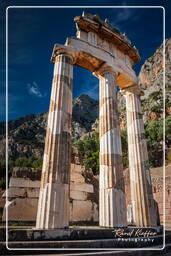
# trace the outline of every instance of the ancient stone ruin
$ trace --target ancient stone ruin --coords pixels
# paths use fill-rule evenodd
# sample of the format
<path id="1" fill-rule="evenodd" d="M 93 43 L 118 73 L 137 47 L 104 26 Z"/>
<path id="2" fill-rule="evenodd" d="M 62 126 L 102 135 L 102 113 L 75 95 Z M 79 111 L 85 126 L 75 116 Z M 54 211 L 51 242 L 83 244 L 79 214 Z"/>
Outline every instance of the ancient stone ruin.
<path id="1" fill-rule="evenodd" d="M 111 26 L 107 20 L 103 21 L 96 15 L 91 15 L 83 12 L 82 16 L 75 17 L 77 32 L 76 37 L 67 38 L 65 45 L 55 44 L 51 60 L 54 64 L 54 75 L 53 79 L 45 146 L 40 191 L 37 215 L 36 228 L 41 229 L 47 229 L 64 228 L 69 226 L 69 198 L 70 176 L 71 121 L 72 117 L 72 95 L 73 65 L 78 65 L 92 72 L 99 80 L 100 95 L 99 104 L 100 159 L 99 198 L 99 225 L 103 227 L 118 227 L 127 225 L 126 216 L 125 191 L 123 178 L 122 152 L 118 116 L 116 90 L 117 86 L 121 89 L 125 96 L 126 101 L 129 160 L 130 177 L 131 197 L 133 212 L 133 222 L 136 226 L 147 227 L 157 226 L 157 222 L 156 205 L 153 198 L 151 180 L 148 163 L 148 156 L 144 131 L 140 100 L 140 90 L 138 86 L 138 81 L 132 67 L 140 58 L 138 51 L 131 43 L 127 37 Z"/>

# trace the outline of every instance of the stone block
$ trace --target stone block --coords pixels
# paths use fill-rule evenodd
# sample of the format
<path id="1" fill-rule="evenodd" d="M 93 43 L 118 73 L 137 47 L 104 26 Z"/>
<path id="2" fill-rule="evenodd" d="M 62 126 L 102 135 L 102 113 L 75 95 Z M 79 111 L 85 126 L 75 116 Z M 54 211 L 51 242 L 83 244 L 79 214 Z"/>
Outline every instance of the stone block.
<path id="1" fill-rule="evenodd" d="M 73 172 L 72 174 L 71 172 L 71 182 L 76 183 L 85 183 L 85 179 L 84 178 L 81 174 L 77 172 Z"/>
<path id="2" fill-rule="evenodd" d="M 34 180 L 36 181 L 31 180 L 27 178 L 26 179 L 24 178 L 17 178 L 11 177 L 10 180 L 9 187 L 16 187 L 20 188 L 22 187 L 26 188 L 24 187 L 28 188 L 26 187 L 39 188 L 40 186 L 40 181 Z"/>
<path id="3" fill-rule="evenodd" d="M 91 201 L 83 201 L 79 200 L 75 200 L 73 201 L 72 210 L 72 221 L 90 221 L 92 218 L 92 212 L 93 206 Z"/>
<path id="4" fill-rule="evenodd" d="M 83 200 L 83 201 L 87 199 L 87 193 L 85 192 L 72 190 L 70 192 L 70 198 L 76 200 Z"/>
<path id="5" fill-rule="evenodd" d="M 38 198 L 39 196 L 39 188 L 24 188 L 10 187 L 8 190 L 8 198 L 15 198 L 19 197 L 30 198 Z M 6 191 L 5 191 L 2 197 L 6 197 L 6 193 L 7 195 Z"/>
<path id="6" fill-rule="evenodd" d="M 95 203 L 93 203 L 93 221 L 98 222 L 99 218 L 98 205 Z"/>
<path id="7" fill-rule="evenodd" d="M 6 207 L 8 207 L 8 220 L 19 221 L 21 220 L 26 221 L 35 221 L 36 219 L 37 209 L 38 199 L 24 198 L 17 198 L 11 201 L 8 201 L 8 203 L 6 203 L 6 206 L 3 213 L 2 220 L 5 221 L 6 217 Z"/>
<path id="8" fill-rule="evenodd" d="M 41 170 L 39 169 L 27 167 L 15 167 L 13 168 L 12 177 L 17 178 L 27 178 L 31 180 L 40 180 L 41 178 Z"/>
<path id="9" fill-rule="evenodd" d="M 94 192 L 94 188 L 92 184 L 88 184 L 84 183 L 85 184 L 80 184 L 76 185 L 71 183 L 70 188 L 71 190 L 82 191 L 92 193 Z"/>
<path id="10" fill-rule="evenodd" d="M 74 173 L 80 173 L 81 175 L 83 168 L 80 164 L 73 164 L 72 162 L 71 167 L 71 176 L 73 172 Z"/>

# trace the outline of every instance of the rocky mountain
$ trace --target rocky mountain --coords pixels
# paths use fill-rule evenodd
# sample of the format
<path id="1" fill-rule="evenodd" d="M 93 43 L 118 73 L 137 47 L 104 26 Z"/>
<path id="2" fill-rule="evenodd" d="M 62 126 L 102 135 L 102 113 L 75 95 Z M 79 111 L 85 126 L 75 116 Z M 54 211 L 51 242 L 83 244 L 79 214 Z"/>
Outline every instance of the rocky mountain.
<path id="1" fill-rule="evenodd" d="M 144 120 L 153 119 L 159 119 L 163 117 L 163 99 L 165 96 L 166 115 L 171 115 L 171 101 L 170 97 L 171 89 L 171 38 L 165 40 L 165 86 L 166 92 L 164 96 L 164 74 L 163 69 L 164 65 L 164 61 L 163 44 L 159 47 L 151 57 L 146 60 L 141 69 L 139 76 L 139 82 L 141 87 L 144 94 L 141 98 L 143 107 L 144 115 Z"/>
<path id="2" fill-rule="evenodd" d="M 92 126 L 96 120 L 98 116 L 98 101 L 95 100 L 89 97 L 88 95 L 82 94 L 73 101 L 73 107 L 72 126 L 72 135 L 73 141 L 81 137 L 85 134 L 91 130 Z"/>
<path id="3" fill-rule="evenodd" d="M 170 95 L 171 91 L 171 38 L 165 40 L 165 96 L 164 93 L 164 71 L 163 73 L 164 61 L 163 44 L 155 51 L 153 55 L 146 60 L 142 66 L 138 77 L 139 79 L 139 85 L 141 89 L 142 93 L 141 99 L 143 115 L 144 122 L 145 122 L 151 119 L 161 119 L 163 116 L 163 100 L 165 97 L 166 116 L 171 114 L 171 99 Z M 118 93 L 118 98 L 120 117 L 120 125 L 122 129 L 126 128 L 126 113 L 125 102 L 124 98 L 121 93 Z"/>
<path id="4" fill-rule="evenodd" d="M 82 125 L 86 130 L 90 130 L 90 129 L 92 125 L 95 121 L 98 115 L 98 101 L 95 100 L 91 98 L 87 95 L 82 94 L 77 98 L 74 100 L 73 109 L 73 118 L 74 122 L 76 122 Z"/>
<path id="5" fill-rule="evenodd" d="M 139 76 L 140 84 L 142 88 L 142 89 L 146 91 L 146 96 L 150 94 L 152 92 L 156 90 L 161 88 L 161 84 L 163 84 L 163 60 L 164 62 L 163 53 L 163 43 L 155 52 L 151 57 L 146 60 L 141 69 Z M 171 38 L 165 40 L 165 58 L 166 76 L 166 87 L 168 87 L 168 85 L 171 85 Z"/>
<path id="6" fill-rule="evenodd" d="M 8 154 L 10 160 L 14 160 L 19 157 L 29 157 L 34 156 L 35 158 L 39 158 L 43 156 L 44 140 L 45 135 L 47 120 L 47 112 L 36 115 L 32 114 L 15 120 L 9 121 L 8 128 L 9 128 L 8 145 Z M 72 132 L 72 140 L 74 141 L 82 136 L 90 130 L 92 125 L 97 118 L 98 112 L 98 101 L 91 98 L 87 95 L 82 94 L 77 98 L 73 101 L 73 109 Z M 5 159 L 5 122 L 0 122 L 0 160 Z"/>

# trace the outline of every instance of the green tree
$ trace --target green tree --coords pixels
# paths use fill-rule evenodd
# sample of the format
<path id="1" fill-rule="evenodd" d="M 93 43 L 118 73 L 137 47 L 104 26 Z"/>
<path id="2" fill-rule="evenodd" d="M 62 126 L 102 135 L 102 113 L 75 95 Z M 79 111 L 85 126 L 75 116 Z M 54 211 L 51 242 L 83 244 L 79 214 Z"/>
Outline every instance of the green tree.
<path id="1" fill-rule="evenodd" d="M 6 175 L 6 165 L 5 161 L 1 160 L 0 163 L 0 187 L 1 189 L 5 189 L 6 185 L 6 177 L 5 179 Z"/>
<path id="2" fill-rule="evenodd" d="M 80 158 L 85 166 L 87 168 L 91 168 L 93 172 L 95 175 L 98 174 L 99 170 L 99 135 L 98 133 L 94 133 L 90 135 L 90 133 L 88 136 L 84 137 L 84 139 L 76 141 L 74 144 L 74 145 L 78 150 Z"/>
<path id="3" fill-rule="evenodd" d="M 164 121 L 165 123 L 165 142 L 167 147 L 170 147 L 171 145 L 171 117 L 169 116 L 167 116 L 165 120 L 166 121 L 160 120 L 151 120 L 145 123 L 145 133 L 147 141 L 147 145 L 148 149 L 150 166 L 153 167 L 161 166 L 163 163 L 163 152 L 164 134 Z"/>
<path id="4" fill-rule="evenodd" d="M 165 122 L 165 141 L 167 146 L 170 147 L 171 145 L 171 116 L 167 116 L 169 117 L 166 117 Z"/>
<path id="5" fill-rule="evenodd" d="M 41 169 L 42 168 L 43 160 L 42 158 L 37 158 L 39 159 L 35 159 L 32 163 L 32 167 L 34 168 Z"/>
<path id="6" fill-rule="evenodd" d="M 127 130 L 125 129 L 123 130 L 121 130 L 121 137 L 122 151 L 122 155 L 123 167 L 126 168 L 128 167 L 128 149 L 127 134 Z"/>

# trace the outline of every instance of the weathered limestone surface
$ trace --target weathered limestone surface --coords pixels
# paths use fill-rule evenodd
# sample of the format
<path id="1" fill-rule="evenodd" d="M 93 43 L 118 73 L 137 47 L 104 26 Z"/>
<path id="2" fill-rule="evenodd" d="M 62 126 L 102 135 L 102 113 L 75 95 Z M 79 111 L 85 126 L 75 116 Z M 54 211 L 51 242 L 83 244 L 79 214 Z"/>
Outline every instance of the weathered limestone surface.
<path id="1" fill-rule="evenodd" d="M 70 220 L 72 223 L 77 222 L 89 222 L 93 223 L 98 221 L 98 206 L 96 202 L 92 199 L 95 197 L 95 190 L 93 184 L 90 184 L 86 183 L 85 178 L 82 173 L 85 169 L 79 165 L 75 164 L 71 164 L 71 170 L 70 191 Z"/>
<path id="2" fill-rule="evenodd" d="M 87 193 L 84 191 L 71 190 L 70 193 L 70 198 L 74 200 L 86 200 L 87 198 Z"/>
<path id="3" fill-rule="evenodd" d="M 39 182 L 36 180 L 33 181 L 33 180 L 26 178 L 21 178 L 11 177 L 9 185 L 11 187 L 19 187 L 23 188 L 22 187 L 32 188 L 36 187 L 35 188 L 39 186 Z"/>
<path id="4" fill-rule="evenodd" d="M 74 185 L 75 184 L 72 185 L 71 183 L 71 190 L 74 191 L 83 191 L 92 193 L 93 191 L 93 185 L 89 184 L 85 184 L 85 183 L 81 185 L 80 184 Z"/>
<path id="5" fill-rule="evenodd" d="M 131 195 L 133 211 L 133 215 L 134 223 L 138 226 L 144 227 L 151 226 L 156 226 L 157 222 L 157 211 L 156 204 L 153 198 L 151 179 L 148 161 L 148 155 L 145 136 L 144 130 L 144 126 L 142 116 L 140 98 L 137 86 L 125 92 L 126 101 L 127 117 L 128 148 L 129 158 L 130 179 Z"/>
<path id="6" fill-rule="evenodd" d="M 23 168 L 17 168 L 17 167 L 13 169 L 12 177 L 10 178 L 10 183 L 8 191 L 8 198 L 9 202 L 7 203 L 9 216 L 8 216 L 10 221 L 35 221 L 36 219 L 38 200 L 39 196 L 40 182 L 40 175 L 36 175 L 33 182 L 33 174 L 39 174 L 39 170 L 35 169 Z M 84 167 L 80 166 L 82 165 L 71 163 L 70 192 L 70 222 L 75 223 L 81 222 L 92 223 L 98 221 L 98 206 L 96 200 L 93 199 L 99 196 L 95 194 L 95 190 L 93 184 L 87 184 L 85 178 L 83 175 Z M 3 212 L 2 220 L 4 221 L 6 218 L 6 206 Z M 7 192 L 5 192 L 2 198 L 6 198 Z M 15 183 L 11 182 L 14 178 L 15 176 Z"/>
<path id="7" fill-rule="evenodd" d="M 98 15 L 93 15 L 83 12 L 82 16 L 77 16 L 74 20 L 76 24 L 77 32 L 76 37 L 67 38 L 65 45 L 56 44 L 52 56 L 52 62 L 54 62 L 56 54 L 58 54 L 61 52 L 67 52 L 75 58 L 75 64 L 91 71 L 94 72 L 100 68 L 104 63 L 109 69 L 109 67 L 115 70 L 118 74 L 116 78 L 117 83 L 121 88 L 125 88 L 132 85 L 137 82 L 137 78 L 135 73 L 132 67 L 140 58 L 138 51 L 135 46 L 132 45 L 130 40 L 126 36 L 116 29 L 111 26 L 108 22 L 102 21 Z"/>
<path id="8" fill-rule="evenodd" d="M 13 167 L 12 177 L 10 178 L 8 190 L 3 193 L 2 198 L 6 198 L 8 195 L 8 199 L 5 205 L 2 216 L 2 220 L 5 221 L 6 217 L 6 209 L 8 206 L 8 220 L 17 221 L 35 221 L 36 217 L 37 207 L 39 194 L 40 184 L 41 170 L 32 168 L 27 168 L 15 167 L 14 169 Z"/>
<path id="9" fill-rule="evenodd" d="M 22 183 L 18 183 L 18 187 L 9 187 L 8 193 L 9 197 L 9 220 L 14 221 L 35 221 L 36 217 L 38 198 L 38 192 L 34 193 L 35 189 L 39 191 L 40 183 L 37 179 L 38 186 L 32 188 L 28 187 L 19 187 Z M 166 166 L 166 176 L 165 180 L 166 184 L 165 191 L 163 185 L 163 169 L 162 167 L 150 169 L 152 180 L 153 195 L 158 205 L 160 221 L 163 223 L 163 212 L 164 208 L 163 193 L 165 193 L 166 197 L 166 224 L 171 224 L 171 193 L 170 189 L 171 185 L 171 165 Z M 82 216 L 88 224 L 89 220 L 92 223 L 98 221 L 98 207 L 95 201 L 91 200 L 92 207 L 84 210 L 84 215 L 76 216 L 77 220 L 75 218 L 73 211 L 81 212 L 82 211 L 74 201 L 77 200 L 82 201 L 82 205 L 86 201 L 95 196 L 98 197 L 98 193 L 94 189 L 92 193 L 90 193 L 83 191 L 76 191 L 70 190 L 70 221 L 73 223 L 83 222 Z M 128 224 L 133 223 L 132 208 L 130 190 L 130 178 L 129 171 L 127 168 L 124 172 L 124 176 L 125 190 L 127 210 L 127 218 Z M 82 174 L 83 169 L 80 165 L 76 164 L 71 164 L 71 183 L 73 182 L 80 185 L 82 183 L 84 188 L 85 180 Z M 2 209 L 4 206 L 6 193 L 5 192 L 0 200 Z M 4 208 L 3 215 L 3 220 L 5 220 L 5 215 L 6 213 Z M 22 176 L 22 168 L 14 168 L 20 170 Z M 29 194 L 30 189 L 33 192 L 30 194 L 34 196 L 32 197 Z M 24 178 L 22 179 L 31 179 L 31 176 Z M 77 177 L 77 180 L 75 180 L 75 173 Z M 34 205 L 33 200 L 36 200 Z M 96 177 L 97 181 L 98 183 L 98 177 Z M 22 193 L 24 189 L 25 193 Z M 77 208 L 74 209 L 75 205 Z M 38 175 L 37 178 L 40 179 Z M 30 200 L 32 201 L 30 204 Z M 20 189 L 22 192 L 21 194 Z"/>
<path id="10" fill-rule="evenodd" d="M 47 229 L 65 227 L 69 226 L 69 185 L 70 163 L 70 150 L 71 128 L 72 104 L 72 90 L 73 68 L 73 60 L 71 56 L 64 54 L 59 54 L 55 60 L 54 75 L 53 79 L 51 97 L 47 128 L 45 146 L 43 164 L 40 191 L 36 224 L 36 228 Z"/>
<path id="11" fill-rule="evenodd" d="M 100 82 L 100 92 L 99 115 L 99 125 L 100 147 L 100 167 L 99 190 L 99 225 L 107 227 L 123 226 L 127 224 L 126 219 L 126 208 L 124 187 L 123 174 L 122 154 L 121 143 L 120 131 L 118 119 L 117 101 L 115 79 L 115 73 L 107 70 L 101 72 L 99 76 Z"/>
<path id="12" fill-rule="evenodd" d="M 18 221 L 22 220 L 23 221 L 31 221 L 36 219 L 36 213 L 38 201 L 38 196 L 35 198 L 21 198 L 19 197 L 14 200 L 8 201 L 8 204 L 7 202 L 6 207 L 8 207 L 8 220 Z M 2 218 L 2 220 L 5 220 L 6 218 L 6 210 L 4 210 Z"/>
<path id="13" fill-rule="evenodd" d="M 74 56 L 77 55 L 79 56 L 76 61 L 78 65 L 87 69 L 94 72 L 94 71 L 99 69 L 104 62 L 106 66 L 111 67 L 116 71 L 118 72 L 118 76 L 116 77 L 117 83 L 121 88 L 125 88 L 132 85 L 137 82 L 137 78 L 134 72 L 131 67 L 131 60 L 126 55 L 120 51 L 114 46 L 113 45 L 114 51 L 112 54 L 109 50 L 107 52 L 104 46 L 96 46 L 88 42 L 78 38 L 68 38 L 66 44 L 66 46 L 58 45 L 57 44 L 57 49 L 62 49 L 67 51 Z"/>
<path id="14" fill-rule="evenodd" d="M 159 167 L 150 169 L 150 172 L 152 180 L 152 184 L 153 196 L 157 203 L 158 207 L 159 214 L 158 218 L 158 222 L 159 224 L 159 219 L 161 224 L 163 224 L 164 220 L 164 211 L 165 209 L 166 217 L 166 224 L 167 224 L 171 225 L 171 175 L 171 164 L 170 164 L 166 166 L 166 174 L 164 178 L 164 168 L 163 167 Z M 130 182 L 130 178 L 129 169 L 126 169 L 124 172 L 125 189 L 126 195 L 126 202 L 127 206 L 132 206 L 131 199 Z M 128 211 L 130 213 L 129 216 L 127 216 L 132 218 L 128 218 L 128 224 L 130 224 L 130 219 L 134 219 L 131 216 L 130 217 L 131 212 L 129 208 L 131 207 L 127 207 L 127 213 Z M 165 183 L 166 183 L 164 188 L 164 180 L 165 178 Z M 164 200 L 164 194 L 165 192 L 165 199 L 165 203 Z"/>
<path id="15" fill-rule="evenodd" d="M 40 183 L 38 180 L 36 183 L 37 186 L 36 187 L 32 187 L 28 186 L 22 187 L 20 186 L 19 188 L 19 185 L 16 187 L 11 186 L 7 191 L 9 192 L 4 191 L 6 192 L 3 195 L 4 198 L 5 196 L 6 198 L 8 192 L 8 197 L 11 199 L 14 198 L 35 198 L 37 199 L 39 195 L 39 189 Z"/>
<path id="16" fill-rule="evenodd" d="M 90 219 L 90 217 L 92 214 L 89 215 L 89 212 L 90 214 L 92 210 L 92 206 L 91 201 L 87 200 L 88 201 L 76 200 L 73 202 L 73 207 L 74 209 L 72 213 L 74 215 L 72 215 L 74 219 L 74 220 L 79 221 L 81 217 L 82 221 L 84 221 L 88 219 Z M 78 210 L 79 208 L 79 212 Z M 90 216 L 87 216 L 88 215 Z"/>

